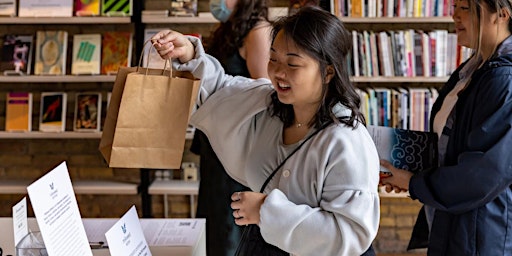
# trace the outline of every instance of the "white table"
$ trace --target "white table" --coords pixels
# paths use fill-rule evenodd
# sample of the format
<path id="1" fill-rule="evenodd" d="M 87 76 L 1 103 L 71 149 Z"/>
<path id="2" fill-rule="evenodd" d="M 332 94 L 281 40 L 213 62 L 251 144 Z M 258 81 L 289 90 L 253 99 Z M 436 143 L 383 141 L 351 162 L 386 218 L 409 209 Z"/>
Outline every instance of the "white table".
<path id="1" fill-rule="evenodd" d="M 153 245 L 148 241 L 149 246 L 153 256 L 162 256 L 166 255 L 181 256 L 202 256 L 206 255 L 205 223 L 205 219 L 184 219 L 187 220 L 197 220 L 201 227 L 198 237 L 194 237 L 195 243 L 194 245 L 164 246 L 160 246 Z M 3 255 L 15 255 L 15 251 L 13 229 L 12 218 L 6 217 L 0 217 L 0 246 L 3 250 Z M 98 218 L 96 219 L 84 219 L 84 226 L 87 230 L 93 225 L 97 225 L 106 230 L 114 223 L 118 220 L 116 219 L 102 219 Z M 181 219 L 140 219 L 142 228 L 148 223 L 152 221 L 178 221 Z M 110 254 L 108 249 L 93 249 L 93 256 L 109 256 Z M 30 230 L 35 231 L 39 230 L 37 223 L 35 218 L 29 218 L 28 222 Z"/>

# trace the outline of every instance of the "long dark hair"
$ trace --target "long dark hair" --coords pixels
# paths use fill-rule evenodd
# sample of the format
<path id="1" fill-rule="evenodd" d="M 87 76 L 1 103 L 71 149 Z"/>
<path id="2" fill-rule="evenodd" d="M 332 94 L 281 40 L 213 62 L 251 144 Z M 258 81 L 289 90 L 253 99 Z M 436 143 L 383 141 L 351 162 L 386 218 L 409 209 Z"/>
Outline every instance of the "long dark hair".
<path id="1" fill-rule="evenodd" d="M 207 52 L 211 55 L 217 58 L 221 58 L 232 55 L 234 53 L 243 46 L 244 40 L 247 35 L 258 23 L 263 21 L 270 22 L 268 18 L 268 9 L 267 0 L 239 0 L 231 16 L 225 23 L 221 23 L 213 33 L 209 41 L 210 41 Z"/>
<path id="2" fill-rule="evenodd" d="M 319 127 L 325 123 L 333 121 L 336 123 L 340 122 L 354 128 L 357 124 L 357 120 L 365 125 L 365 119 L 359 109 L 360 105 L 360 99 L 349 77 L 347 56 L 350 52 L 352 48 L 352 44 L 350 32 L 345 28 L 343 24 L 337 17 L 326 11 L 317 7 L 302 7 L 297 13 L 291 16 L 282 18 L 274 22 L 272 34 L 272 42 L 279 32 L 283 31 L 285 36 L 293 40 L 294 43 L 307 54 L 318 61 L 322 78 L 325 78 L 327 74 L 327 67 L 331 65 L 334 71 L 334 75 L 328 83 L 324 82 L 323 89 L 322 100 L 318 110 L 309 126 Z M 272 115 L 280 118 L 284 123 L 286 127 L 291 126 L 294 121 L 294 113 L 291 105 L 281 103 L 278 98 L 275 91 L 271 96 L 270 111 Z M 351 110 L 350 116 L 341 118 L 336 117 L 332 110 L 334 106 L 340 103 Z"/>

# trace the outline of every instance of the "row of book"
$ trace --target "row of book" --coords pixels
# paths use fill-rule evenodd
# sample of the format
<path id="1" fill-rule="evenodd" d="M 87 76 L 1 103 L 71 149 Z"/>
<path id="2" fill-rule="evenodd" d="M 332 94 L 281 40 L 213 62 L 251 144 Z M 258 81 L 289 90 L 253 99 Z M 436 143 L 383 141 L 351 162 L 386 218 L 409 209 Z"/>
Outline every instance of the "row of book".
<path id="1" fill-rule="evenodd" d="M 58 31 L 37 31 L 36 35 L 35 46 L 33 41 L 34 35 L 5 35 L 2 47 L 0 59 L 0 72 L 5 75 L 28 75 L 32 74 L 32 64 L 34 58 L 34 75 L 66 75 L 68 36 L 67 31 Z M 125 32 L 116 31 L 114 32 L 105 32 L 102 34 L 77 34 L 73 35 L 72 40 L 71 74 L 78 75 L 86 74 L 88 75 L 109 74 L 116 73 L 119 67 L 125 67 L 130 65 L 132 48 L 132 32 Z M 31 58 L 35 49 L 35 57 Z"/>
<path id="2" fill-rule="evenodd" d="M 438 95 L 437 89 L 433 88 L 369 88 L 357 89 L 361 99 L 361 110 L 366 120 L 368 125 L 381 126 L 421 131 L 428 131 L 430 112 L 432 106 Z M 74 122 L 73 131 L 100 131 L 102 97 L 100 92 L 76 92 L 75 97 Z M 40 119 L 39 131 L 60 132 L 65 130 L 67 94 L 66 92 L 42 92 L 40 103 Z M 24 92 L 8 92 L 6 99 L 6 131 L 31 131 L 32 117 L 32 93 Z M 107 93 L 107 109 L 111 94 Z"/>
<path id="3" fill-rule="evenodd" d="M 429 127 L 430 111 L 434 102 L 438 96 L 438 92 L 436 88 L 399 88 L 371 88 L 357 89 L 361 99 L 361 110 L 365 118 L 368 125 L 382 126 L 419 131 L 428 131 Z"/>
<path id="4" fill-rule="evenodd" d="M 445 17 L 451 15 L 451 0 L 331 0 L 331 12 L 339 17 Z"/>
<path id="5" fill-rule="evenodd" d="M 73 131 L 82 132 L 99 132 L 101 125 L 101 115 L 102 97 L 100 92 L 79 92 L 75 94 L 75 101 L 73 125 Z M 39 131 L 46 132 L 61 132 L 65 131 L 66 124 L 67 98 L 68 93 L 64 92 L 42 92 L 40 102 L 39 125 Z M 8 92 L 6 99 L 6 107 L 5 130 L 11 132 L 27 132 L 32 131 L 32 124 L 33 94 L 29 92 Z M 110 97 L 110 92 L 107 95 L 107 109 Z"/>
<path id="6" fill-rule="evenodd" d="M 446 30 L 435 30 L 428 32 L 420 31 L 409 29 L 410 30 L 386 31 L 379 32 L 369 31 L 352 31 L 353 49 L 351 60 L 351 74 L 354 76 L 365 76 L 369 77 L 382 76 L 399 76 L 412 77 L 416 76 L 433 77 L 442 77 L 450 75 L 458 66 L 470 56 L 472 51 L 468 48 L 457 45 L 457 37 L 455 33 L 450 33 Z"/>
<path id="7" fill-rule="evenodd" d="M 39 0 L 0 0 L 0 16 L 36 17 L 60 17 L 85 16 L 131 16 L 133 11 L 133 0 L 51 0 L 47 0 L 43 1 Z M 18 3 L 20 7 L 16 7 Z"/>

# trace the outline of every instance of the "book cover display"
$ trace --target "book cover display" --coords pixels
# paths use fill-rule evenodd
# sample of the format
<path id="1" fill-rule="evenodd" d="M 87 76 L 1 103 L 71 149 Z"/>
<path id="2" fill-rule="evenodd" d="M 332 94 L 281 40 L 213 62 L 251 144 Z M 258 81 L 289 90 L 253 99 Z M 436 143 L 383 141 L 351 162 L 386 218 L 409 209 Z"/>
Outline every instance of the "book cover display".
<path id="1" fill-rule="evenodd" d="M 21 17 L 72 17 L 73 13 L 73 6 L 74 0 L 19 0 L 19 7 L 18 16 Z"/>
<path id="2" fill-rule="evenodd" d="M 42 92 L 41 95 L 41 102 L 39 122 L 39 130 L 43 132 L 61 132 L 65 131 L 66 115 L 67 94 L 63 92 Z"/>
<path id="3" fill-rule="evenodd" d="M 16 16 L 16 4 L 17 4 L 16 0 L 0 0 L 0 16 L 7 16 L 11 17 Z"/>
<path id="4" fill-rule="evenodd" d="M 31 66 L 33 43 L 33 35 L 5 35 L 3 44 L 2 48 L 2 52 L 0 66 L 0 71 L 2 71 L 4 75 L 26 75 L 30 74 L 31 70 Z"/>
<path id="5" fill-rule="evenodd" d="M 102 40 L 102 51 L 101 70 L 101 74 L 115 74 L 120 67 L 128 67 L 131 59 L 132 43 L 132 34 L 129 32 L 104 32 Z"/>
<path id="6" fill-rule="evenodd" d="M 37 31 L 36 38 L 35 72 L 33 72 L 37 75 L 62 75 L 66 74 L 66 63 L 67 41 L 67 37 L 68 35 L 66 31 Z"/>
<path id="7" fill-rule="evenodd" d="M 83 93 L 77 93 L 76 96 L 74 115 L 74 123 L 73 130 L 83 132 L 83 131 L 94 132 L 100 132 L 101 112 L 101 93 L 97 92 L 85 92 Z"/>
<path id="8" fill-rule="evenodd" d="M 132 7 L 133 5 L 132 0 L 102 0 L 101 3 L 101 14 L 104 16 L 131 16 L 132 14 Z"/>
<path id="9" fill-rule="evenodd" d="M 410 171 L 414 173 L 432 168 L 438 166 L 437 143 L 437 135 L 432 132 L 427 132 L 379 126 L 368 126 L 367 128 L 376 146 L 380 159 L 389 161 L 394 167 Z M 388 176 L 389 171 L 384 169 L 381 165 L 381 172 Z"/>
<path id="10" fill-rule="evenodd" d="M 100 14 L 100 0 L 75 0 L 74 8 L 74 12 L 76 16 L 99 16 Z"/>
<path id="11" fill-rule="evenodd" d="M 171 4 L 170 15 L 171 16 L 191 16 L 189 17 L 197 16 L 197 0 L 172 0 Z"/>
<path id="12" fill-rule="evenodd" d="M 31 131 L 32 119 L 32 93 L 26 92 L 8 92 L 6 100 L 6 123 L 5 130 L 11 132 L 24 132 Z"/>
<path id="13" fill-rule="evenodd" d="M 73 37 L 73 49 L 72 62 L 71 73 L 77 75 L 81 74 L 96 75 L 100 74 L 100 66 L 101 44 L 101 34 L 75 34 Z"/>

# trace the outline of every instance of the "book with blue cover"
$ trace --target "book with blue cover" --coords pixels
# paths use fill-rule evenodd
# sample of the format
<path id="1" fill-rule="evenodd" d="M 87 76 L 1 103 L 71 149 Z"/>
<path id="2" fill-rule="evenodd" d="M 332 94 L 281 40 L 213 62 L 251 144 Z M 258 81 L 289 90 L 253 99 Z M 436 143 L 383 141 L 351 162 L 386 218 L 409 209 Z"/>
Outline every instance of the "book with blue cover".
<path id="1" fill-rule="evenodd" d="M 367 128 L 376 146 L 380 159 L 388 161 L 397 168 L 407 170 L 416 173 L 425 170 L 438 167 L 437 134 L 430 132 L 411 130 L 380 126 L 368 126 Z M 385 176 L 390 175 L 390 171 L 381 166 L 381 173 Z"/>

